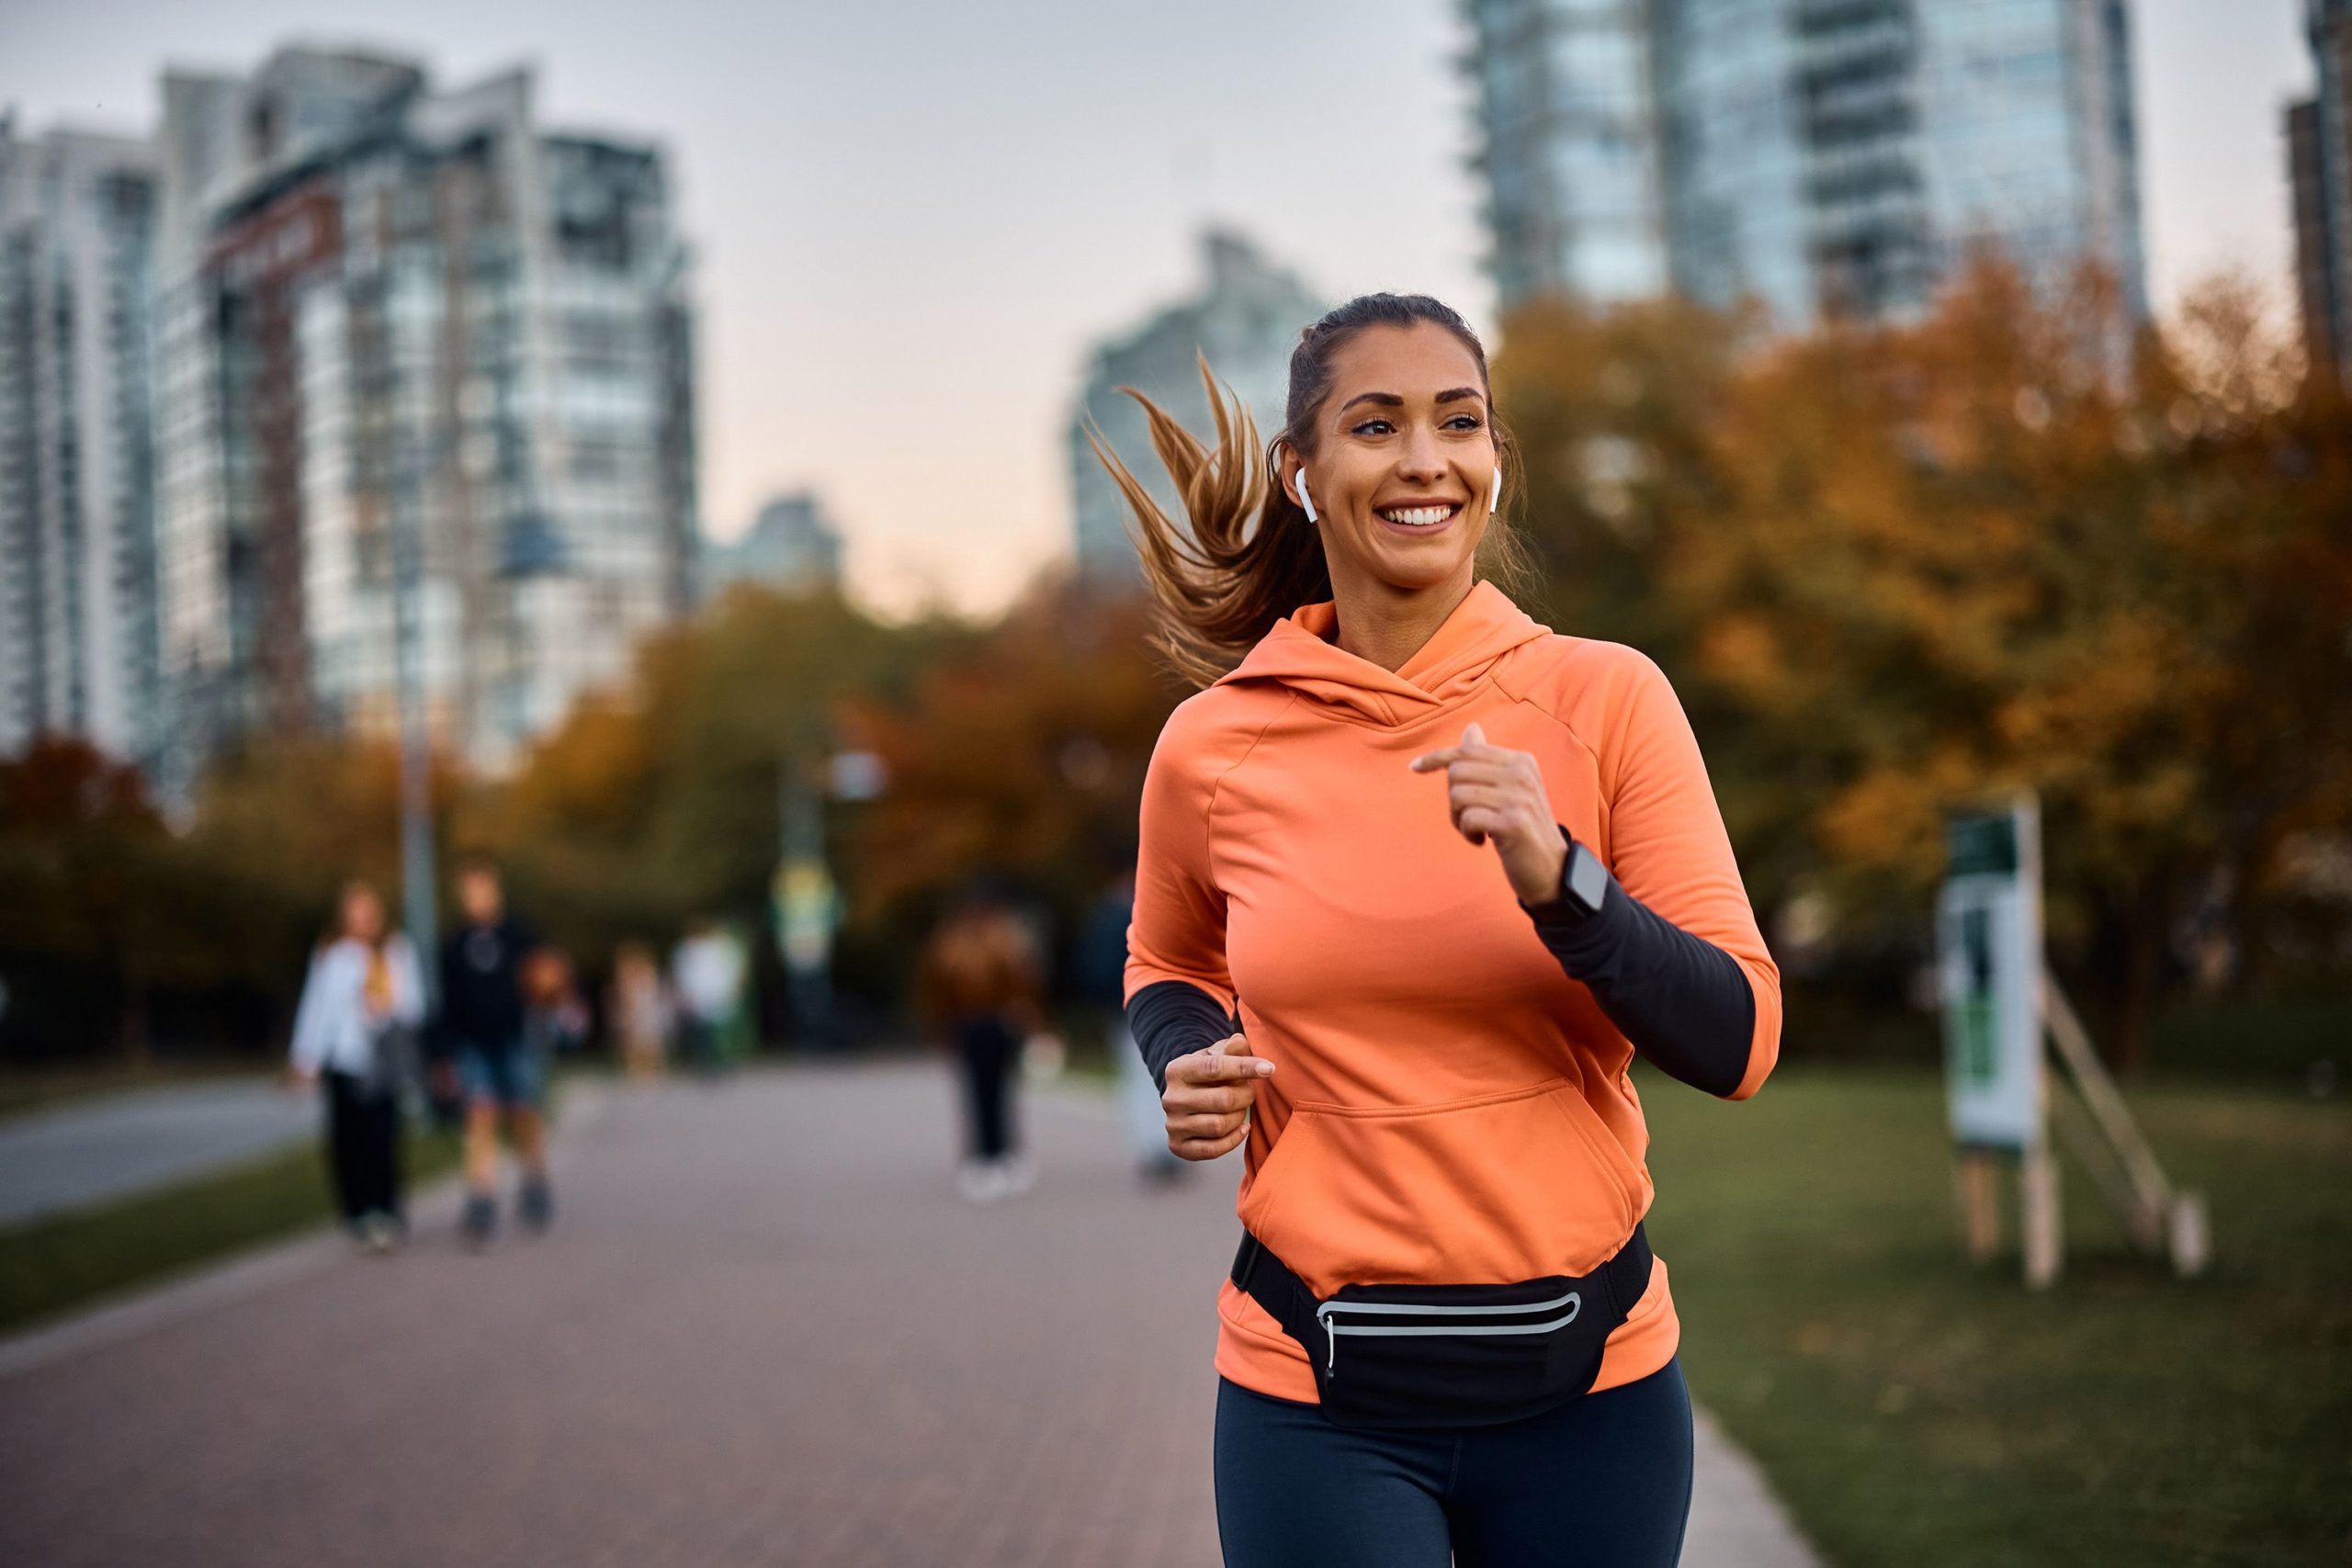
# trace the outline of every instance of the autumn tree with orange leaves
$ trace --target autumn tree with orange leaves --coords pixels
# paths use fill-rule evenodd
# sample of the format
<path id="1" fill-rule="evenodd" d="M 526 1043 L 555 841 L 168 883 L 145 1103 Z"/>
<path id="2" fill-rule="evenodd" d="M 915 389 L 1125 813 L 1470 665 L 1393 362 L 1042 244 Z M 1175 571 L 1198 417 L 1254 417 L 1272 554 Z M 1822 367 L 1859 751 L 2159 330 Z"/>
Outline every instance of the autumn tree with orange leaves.
<path id="1" fill-rule="evenodd" d="M 1513 319 L 1498 365 L 1498 397 L 1529 452 L 1531 524 L 1553 570 L 1558 626 L 1643 645 L 1674 675 L 1707 744 L 1716 784 L 1760 908 L 1826 910 L 1829 930 L 1846 942 L 1923 942 L 1948 812 L 2026 787 L 2042 803 L 2051 942 L 2062 968 L 2104 1004 L 2104 1033 L 2120 1062 L 2137 1062 L 2154 1004 L 2195 930 L 2234 932 L 2243 984 L 2300 959 L 2333 963 L 2343 935 L 2282 926 L 2310 865 L 2343 850 L 2352 817 L 2352 421 L 2332 388 L 2302 385 L 2292 355 L 2241 289 L 2211 287 L 2175 321 L 2128 335 L 2112 289 L 2093 274 L 2046 301 L 1997 265 L 1980 265 L 1921 321 L 1768 340 L 1756 322 L 1670 305 L 1601 317 L 1545 305 Z"/>

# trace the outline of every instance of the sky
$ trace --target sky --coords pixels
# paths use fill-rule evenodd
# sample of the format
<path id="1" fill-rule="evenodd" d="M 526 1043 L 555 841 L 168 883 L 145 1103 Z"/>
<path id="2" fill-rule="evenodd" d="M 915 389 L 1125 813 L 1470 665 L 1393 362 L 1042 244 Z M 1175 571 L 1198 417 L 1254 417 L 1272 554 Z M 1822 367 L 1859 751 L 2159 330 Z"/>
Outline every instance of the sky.
<path id="1" fill-rule="evenodd" d="M 1463 22 L 1453 0 L 1191 0 L 1182 7 L 1116 0 L 406 0 L 401 10 L 305 0 L 0 0 L 0 107 L 15 106 L 20 131 L 153 129 L 165 66 L 243 73 L 287 41 L 376 47 L 421 60 L 444 89 L 529 63 L 545 124 L 653 141 L 666 149 L 695 265 L 703 515 L 712 535 L 731 537 L 772 493 L 813 486 L 845 529 L 852 592 L 886 614 L 935 603 L 986 613 L 1070 544 L 1066 428 L 1090 344 L 1194 286 L 1204 223 L 1236 226 L 1329 299 L 1383 288 L 1435 293 L 1487 327 L 1494 299 L 1483 274 Z M 2279 128 L 2281 105 L 2311 89 L 2299 0 L 2137 0 L 2132 8 L 2149 282 L 2160 313 L 2196 278 L 2232 266 L 2287 299 L 2292 253 Z"/>

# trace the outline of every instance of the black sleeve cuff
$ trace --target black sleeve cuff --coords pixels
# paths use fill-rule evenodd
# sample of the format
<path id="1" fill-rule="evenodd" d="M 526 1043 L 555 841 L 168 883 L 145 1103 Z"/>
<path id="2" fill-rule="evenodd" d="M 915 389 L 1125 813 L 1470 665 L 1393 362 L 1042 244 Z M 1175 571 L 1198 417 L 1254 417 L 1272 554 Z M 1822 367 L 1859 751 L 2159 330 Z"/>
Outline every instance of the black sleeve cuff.
<path id="1" fill-rule="evenodd" d="M 1233 1019 L 1213 997 L 1200 987 L 1181 980 L 1165 980 L 1144 987 L 1125 1006 L 1125 1018 L 1139 1052 L 1157 1086 L 1164 1091 L 1166 1067 L 1170 1061 L 1213 1044 L 1237 1032 Z"/>

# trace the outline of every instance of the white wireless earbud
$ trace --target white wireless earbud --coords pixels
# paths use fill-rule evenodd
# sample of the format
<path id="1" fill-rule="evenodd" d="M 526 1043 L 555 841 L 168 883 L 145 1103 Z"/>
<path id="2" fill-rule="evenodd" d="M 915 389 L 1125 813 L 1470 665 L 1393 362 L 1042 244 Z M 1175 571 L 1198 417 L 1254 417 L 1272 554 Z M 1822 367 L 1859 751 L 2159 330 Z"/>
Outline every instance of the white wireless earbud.
<path id="1" fill-rule="evenodd" d="M 1307 479 L 1302 468 L 1295 477 L 1302 508 L 1309 524 L 1319 521 L 1309 492 Z"/>
<path id="2" fill-rule="evenodd" d="M 1503 476 L 1498 463 L 1493 471 L 1489 507 L 1490 513 L 1498 511 L 1502 488 Z"/>

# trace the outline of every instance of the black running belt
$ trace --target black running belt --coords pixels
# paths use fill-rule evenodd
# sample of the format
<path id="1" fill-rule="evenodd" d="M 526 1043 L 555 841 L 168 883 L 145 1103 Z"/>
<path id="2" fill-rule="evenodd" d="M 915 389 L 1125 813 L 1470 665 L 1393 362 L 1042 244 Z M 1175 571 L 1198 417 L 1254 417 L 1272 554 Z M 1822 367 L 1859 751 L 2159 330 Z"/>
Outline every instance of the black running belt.
<path id="1" fill-rule="evenodd" d="M 1627 1317 L 1648 1286 L 1654 1258 L 1639 1223 L 1615 1256 L 1584 1277 L 1555 1276 L 1508 1285 L 1348 1286 L 1329 1299 L 1317 1298 L 1282 1260 L 1246 1229 L 1229 1274 L 1233 1283 L 1262 1306 L 1326 1372 L 1337 1363 L 1341 1337 L 1380 1335 L 1534 1335 L 1566 1326 L 1581 1315 L 1587 1329 L 1599 1325 L 1603 1337 Z"/>

